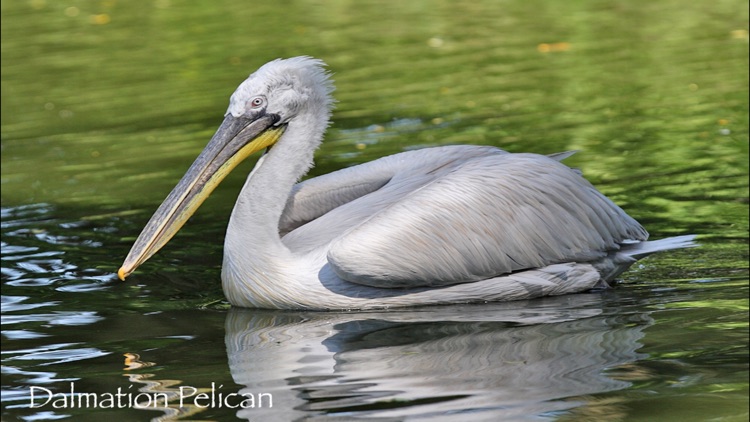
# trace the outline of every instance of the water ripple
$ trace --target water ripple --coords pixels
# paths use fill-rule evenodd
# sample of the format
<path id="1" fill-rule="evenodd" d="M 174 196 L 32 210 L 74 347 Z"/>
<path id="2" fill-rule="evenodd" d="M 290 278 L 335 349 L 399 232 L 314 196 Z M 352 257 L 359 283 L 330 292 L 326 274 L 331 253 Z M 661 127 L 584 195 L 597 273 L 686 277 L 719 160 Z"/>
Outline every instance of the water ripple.
<path id="1" fill-rule="evenodd" d="M 110 354 L 112 352 L 106 352 L 96 348 L 91 347 L 71 348 L 66 348 L 77 344 L 64 344 L 56 344 L 43 346 L 39 348 L 30 350 L 7 352 L 18 355 L 3 359 L 5 360 L 34 360 L 51 361 L 38 364 L 40 366 L 50 365 L 81 360 L 90 359 Z M 3 356 L 7 353 L 3 351 Z"/>
<path id="2" fill-rule="evenodd" d="M 8 296 L 4 295 L 1 297 L 2 309 L 1 313 L 11 312 L 15 312 L 33 309 L 48 306 L 54 306 L 60 302 L 53 302 L 31 303 L 21 304 L 25 301 L 30 297 L 22 296 Z"/>
<path id="3" fill-rule="evenodd" d="M 49 337 L 49 334 L 40 333 L 29 330 L 2 330 L 2 335 L 6 338 L 10 340 L 25 340 L 45 337 Z"/>
<path id="4" fill-rule="evenodd" d="M 32 384 L 49 384 L 58 382 L 73 381 L 77 378 L 56 378 L 57 374 L 54 372 L 40 371 L 30 371 L 9 365 L 2 365 L 2 374 L 8 376 L 13 376 L 24 377 L 19 379 L 20 382 Z M 3 401 L 5 401 L 5 393 L 3 393 Z"/>

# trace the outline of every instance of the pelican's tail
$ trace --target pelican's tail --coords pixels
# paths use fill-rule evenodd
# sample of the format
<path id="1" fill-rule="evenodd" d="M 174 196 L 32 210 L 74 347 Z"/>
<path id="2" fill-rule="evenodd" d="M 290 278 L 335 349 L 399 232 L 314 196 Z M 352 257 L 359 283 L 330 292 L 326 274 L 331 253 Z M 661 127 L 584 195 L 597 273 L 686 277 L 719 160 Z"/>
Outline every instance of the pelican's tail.
<path id="1" fill-rule="evenodd" d="M 694 242 L 696 235 L 683 235 L 652 241 L 644 241 L 632 244 L 627 244 L 623 246 L 619 253 L 624 254 L 637 260 L 645 257 L 653 253 L 668 250 L 696 247 L 700 245 Z"/>
<path id="2" fill-rule="evenodd" d="M 592 264 L 596 267 L 601 276 L 600 287 L 609 287 L 608 283 L 612 281 L 631 266 L 635 262 L 653 253 L 669 250 L 696 247 L 700 245 L 695 242 L 695 235 L 683 235 L 652 241 L 643 241 L 623 244 L 620 250 Z"/>

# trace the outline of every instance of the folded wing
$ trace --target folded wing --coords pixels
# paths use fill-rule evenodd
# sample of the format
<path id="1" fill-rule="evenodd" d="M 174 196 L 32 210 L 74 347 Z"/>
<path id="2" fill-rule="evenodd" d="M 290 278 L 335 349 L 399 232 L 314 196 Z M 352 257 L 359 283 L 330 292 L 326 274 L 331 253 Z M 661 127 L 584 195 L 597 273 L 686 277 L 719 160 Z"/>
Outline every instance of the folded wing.
<path id="1" fill-rule="evenodd" d="M 533 154 L 502 154 L 472 156 L 461 162 L 454 160 L 431 178 L 426 178 L 407 193 L 401 192 L 398 200 L 389 202 L 333 240 L 328 253 L 329 263 L 340 278 L 355 283 L 384 288 L 406 288 L 424 286 L 443 286 L 480 280 L 518 271 L 564 262 L 584 262 L 601 258 L 627 240 L 644 240 L 649 236 L 641 226 L 573 170 L 550 157 Z M 387 199 L 390 185 L 403 184 L 409 175 L 395 172 L 382 187 L 348 203 L 346 207 L 357 208 L 357 200 L 381 204 Z"/>

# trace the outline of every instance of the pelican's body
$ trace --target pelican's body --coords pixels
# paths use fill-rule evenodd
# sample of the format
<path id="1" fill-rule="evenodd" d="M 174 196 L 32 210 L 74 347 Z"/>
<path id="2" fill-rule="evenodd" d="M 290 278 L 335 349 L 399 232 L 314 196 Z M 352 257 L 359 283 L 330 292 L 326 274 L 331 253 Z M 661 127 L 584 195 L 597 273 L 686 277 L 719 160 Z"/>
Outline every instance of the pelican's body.
<path id="1" fill-rule="evenodd" d="M 270 148 L 249 175 L 232 213 L 226 235 L 222 282 L 227 299 L 235 306 L 272 308 L 355 309 L 517 299 L 585 291 L 612 280 L 640 257 L 661 250 L 693 246 L 692 235 L 647 242 L 648 232 L 573 170 L 558 162 L 568 155 L 511 154 L 493 147 L 449 146 L 409 151 L 297 183 L 310 168 L 330 118 L 332 86 L 321 61 L 305 57 L 270 62 L 248 78 L 233 94 L 223 125 L 194 164 L 145 227 L 119 272 L 122 279 L 164 245 L 238 161 L 260 149 Z"/>

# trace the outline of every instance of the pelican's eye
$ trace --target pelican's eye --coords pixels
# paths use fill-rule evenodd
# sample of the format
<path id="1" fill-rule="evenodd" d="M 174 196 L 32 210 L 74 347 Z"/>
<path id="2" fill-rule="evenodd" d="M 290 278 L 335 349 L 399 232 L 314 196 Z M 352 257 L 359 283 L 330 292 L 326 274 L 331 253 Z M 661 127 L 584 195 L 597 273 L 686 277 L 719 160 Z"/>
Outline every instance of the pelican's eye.
<path id="1" fill-rule="evenodd" d="M 255 97 L 249 101 L 249 104 L 251 108 L 259 108 L 265 105 L 265 99 L 262 97 Z"/>

